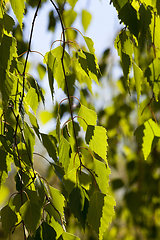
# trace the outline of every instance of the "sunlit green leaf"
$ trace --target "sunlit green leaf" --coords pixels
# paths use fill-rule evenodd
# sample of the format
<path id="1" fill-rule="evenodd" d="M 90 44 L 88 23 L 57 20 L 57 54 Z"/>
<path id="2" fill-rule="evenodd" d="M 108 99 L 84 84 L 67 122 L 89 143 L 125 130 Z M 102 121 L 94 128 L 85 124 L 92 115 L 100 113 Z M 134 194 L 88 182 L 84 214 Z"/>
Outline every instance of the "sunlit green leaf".
<path id="1" fill-rule="evenodd" d="M 160 85 L 159 81 L 160 77 L 160 70 L 159 66 L 160 62 L 160 59 L 156 58 L 153 61 L 148 67 L 145 71 L 145 77 L 147 77 L 147 80 L 152 88 L 155 95 L 156 100 L 158 101 L 158 97 L 160 90 Z"/>
<path id="2" fill-rule="evenodd" d="M 139 105 L 139 100 L 141 93 L 142 82 L 143 74 L 142 70 L 134 63 L 133 64 L 134 76 L 135 80 L 137 95 L 137 101 Z"/>
<path id="3" fill-rule="evenodd" d="M 85 32 L 90 24 L 91 18 L 92 20 L 92 15 L 87 11 L 84 9 L 82 11 L 82 23 L 84 30 Z"/>
<path id="4" fill-rule="evenodd" d="M 88 125 L 86 134 L 85 139 L 87 144 L 89 144 L 90 148 L 97 154 L 107 163 L 107 145 L 108 147 L 107 140 L 107 136 L 106 129 L 100 126 L 96 126 Z"/>
<path id="5" fill-rule="evenodd" d="M 103 194 L 99 192 L 97 192 L 93 194 L 90 200 L 89 209 L 87 218 L 88 222 L 96 232 L 99 236 L 99 239 L 102 240 L 103 238 L 104 231 L 105 231 L 111 221 L 114 214 L 114 211 L 115 201 L 111 196 Z"/>
<path id="6" fill-rule="evenodd" d="M 75 5 L 78 0 L 68 0 L 66 1 L 69 2 L 69 3 L 73 9 Z"/>
<path id="7" fill-rule="evenodd" d="M 152 149 L 152 144 L 155 136 L 158 137 L 160 137 L 160 127 L 151 119 L 150 119 L 144 123 L 144 126 L 145 128 L 143 132 L 144 134 L 143 138 L 142 149 L 144 156 L 145 160 L 147 159 Z"/>
<path id="8" fill-rule="evenodd" d="M 40 112 L 40 120 L 41 120 L 43 124 L 45 124 L 52 119 L 53 115 L 51 112 L 47 111 L 44 111 Z"/>
<path id="9" fill-rule="evenodd" d="M 62 165 L 62 168 L 63 166 L 66 173 L 67 170 L 70 162 L 71 154 L 71 147 L 68 141 L 62 136 L 61 136 L 59 148 L 59 161 Z"/>
<path id="10" fill-rule="evenodd" d="M 102 193 L 106 194 L 108 193 L 109 181 L 109 175 L 111 172 L 109 168 L 106 164 L 99 161 L 95 159 L 94 158 L 93 167 L 94 168 L 92 168 L 96 175 L 95 174 L 95 179 Z"/>
<path id="11" fill-rule="evenodd" d="M 36 112 L 38 107 L 39 102 L 38 101 L 38 97 L 36 92 L 34 88 L 31 87 L 28 92 L 25 98 L 25 100 L 27 103 L 32 109 L 36 116 Z M 34 102 L 33 100 L 34 98 Z"/>
<path id="12" fill-rule="evenodd" d="M 83 127 L 84 131 L 88 130 L 87 129 L 87 124 L 89 125 L 93 124 L 91 125 L 96 125 L 97 120 L 97 116 L 96 112 L 88 108 L 81 104 L 78 114 L 79 117 L 82 117 L 77 119 L 81 127 Z"/>
<path id="13" fill-rule="evenodd" d="M 65 23 L 66 27 L 70 27 L 75 20 L 77 16 L 77 12 L 76 12 L 72 9 L 68 9 L 70 10 L 65 10 L 63 14 L 64 20 L 65 18 Z"/>
<path id="14" fill-rule="evenodd" d="M 35 140 L 35 136 L 33 131 L 25 121 L 24 126 L 24 131 L 25 141 L 27 145 L 27 149 L 26 149 L 28 154 L 30 155 L 28 156 L 31 160 L 32 159 L 32 155 L 34 150 Z"/>
<path id="15" fill-rule="evenodd" d="M 49 79 L 50 89 L 53 96 L 53 82 L 52 75 L 53 73 L 53 78 L 55 78 L 58 84 L 58 87 L 60 87 L 64 80 L 64 72 L 62 66 L 62 60 L 61 60 L 63 52 L 63 48 L 64 47 L 60 46 L 51 51 L 46 53 L 45 57 L 45 61 L 47 61 L 48 69 Z M 65 51 L 64 50 L 63 62 L 64 66 L 65 74 L 68 74 L 70 71 L 69 66 L 70 68 L 71 62 L 70 55 Z"/>
<path id="16" fill-rule="evenodd" d="M 64 231 L 62 235 L 62 239 L 65 240 L 80 240 L 80 238 L 70 233 Z"/>
<path id="17" fill-rule="evenodd" d="M 22 30 L 23 13 L 24 15 L 25 5 L 24 0 L 15 0 L 17 1 L 13 0 L 10 0 L 12 8 L 18 20 L 19 24 Z"/>
<path id="18" fill-rule="evenodd" d="M 101 225 L 99 231 L 99 239 L 102 240 L 103 238 L 104 233 L 108 227 L 109 225 L 112 221 L 112 219 L 114 215 L 114 208 L 116 204 L 116 203 L 114 199 L 114 198 L 108 195 L 107 194 L 104 198 L 104 206 L 102 211 L 104 212 L 102 212 Z"/>
<path id="19" fill-rule="evenodd" d="M 64 207 L 65 199 L 64 197 L 59 190 L 50 186 L 50 190 L 51 200 L 52 198 L 54 208 L 63 216 L 64 214 Z"/>

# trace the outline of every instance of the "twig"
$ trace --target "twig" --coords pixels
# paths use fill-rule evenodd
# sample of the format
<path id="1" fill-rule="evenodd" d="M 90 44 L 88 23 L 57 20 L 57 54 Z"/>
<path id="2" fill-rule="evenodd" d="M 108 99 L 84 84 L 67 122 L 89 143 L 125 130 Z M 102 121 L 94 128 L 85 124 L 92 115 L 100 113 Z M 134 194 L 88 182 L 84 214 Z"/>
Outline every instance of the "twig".
<path id="1" fill-rule="evenodd" d="M 29 44 L 27 53 L 25 62 L 24 66 L 23 75 L 23 89 L 21 101 L 20 100 L 19 113 L 21 110 L 24 96 L 25 80 L 25 73 L 28 60 L 29 54 L 30 51 L 32 38 L 34 26 L 36 17 L 37 17 L 37 15 L 41 2 L 41 0 L 39 0 L 39 2 L 36 10 L 34 16 L 32 23 L 32 26 L 30 34 Z"/>
<path id="2" fill-rule="evenodd" d="M 62 67 L 64 75 L 65 83 L 67 92 L 67 96 L 68 98 L 70 111 L 71 117 L 73 128 L 74 135 L 75 141 L 76 146 L 79 157 L 80 163 L 80 167 L 82 164 L 80 153 L 79 151 L 77 138 L 76 133 L 75 127 L 73 119 L 73 115 L 72 106 L 70 98 L 70 96 L 68 84 L 65 70 L 64 65 L 64 61 L 65 47 L 66 43 L 65 36 L 65 30 L 62 19 L 61 15 L 58 8 L 57 7 L 53 1 L 54 0 L 50 0 L 54 7 L 57 12 L 57 13 L 59 17 L 62 29 L 63 46 L 63 50 L 61 60 Z"/>

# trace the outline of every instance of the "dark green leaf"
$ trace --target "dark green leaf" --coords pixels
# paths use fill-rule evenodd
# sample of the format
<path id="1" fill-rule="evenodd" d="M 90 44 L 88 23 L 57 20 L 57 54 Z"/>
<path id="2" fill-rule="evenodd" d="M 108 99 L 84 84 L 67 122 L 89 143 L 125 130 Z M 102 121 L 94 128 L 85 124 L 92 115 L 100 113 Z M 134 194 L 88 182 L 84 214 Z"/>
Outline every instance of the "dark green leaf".
<path id="1" fill-rule="evenodd" d="M 87 220 L 88 222 L 96 232 L 97 233 L 99 233 L 99 229 L 101 225 L 102 211 L 103 213 L 104 200 L 105 194 L 99 193 L 101 192 L 97 192 L 92 195 L 90 200 L 88 213 Z"/>
<path id="2" fill-rule="evenodd" d="M 89 198 L 85 190 L 81 186 L 77 184 L 73 189 L 69 196 L 69 202 L 70 208 L 75 217 L 76 217 L 81 224 L 84 229 L 85 229 L 85 226 L 86 220 L 89 204 Z"/>
<path id="3" fill-rule="evenodd" d="M 56 138 L 52 135 L 43 134 L 41 133 L 42 140 L 43 144 L 47 151 L 50 157 L 55 161 L 57 161 L 57 151 L 56 142 L 57 142 Z"/>
<path id="4" fill-rule="evenodd" d="M 49 225 L 45 222 L 43 221 L 41 225 L 39 227 L 36 232 L 35 240 L 47 240 L 56 239 L 56 233 L 54 229 Z"/>
<path id="5" fill-rule="evenodd" d="M 138 39 L 139 29 L 139 25 L 140 27 L 139 21 L 137 17 L 137 11 L 132 7 L 131 3 L 127 2 L 121 9 L 118 16 L 119 16 L 119 20 L 120 18 L 122 22 L 129 28 L 130 32 L 136 36 Z"/>
<path id="6" fill-rule="evenodd" d="M 2 225 L 5 235 L 7 236 L 10 232 L 18 220 L 17 216 L 13 210 L 7 205 L 6 206 L 2 208 L 1 213 L 1 217 Z"/>

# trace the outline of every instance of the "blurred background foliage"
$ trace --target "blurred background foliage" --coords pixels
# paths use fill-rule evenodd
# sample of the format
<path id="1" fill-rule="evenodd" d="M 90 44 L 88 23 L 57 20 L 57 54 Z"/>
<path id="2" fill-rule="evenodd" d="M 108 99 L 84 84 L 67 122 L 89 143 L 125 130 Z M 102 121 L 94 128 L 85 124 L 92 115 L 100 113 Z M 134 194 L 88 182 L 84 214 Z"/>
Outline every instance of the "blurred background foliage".
<path id="1" fill-rule="evenodd" d="M 152 92 L 147 82 L 143 83 L 142 92 L 139 105 L 137 102 L 137 97 L 134 79 L 131 71 L 130 78 L 129 90 L 123 74 L 117 79 L 115 79 L 115 64 L 120 70 L 122 66 L 120 60 L 118 63 L 113 54 L 112 49 L 104 49 L 103 55 L 98 57 L 101 73 L 99 80 L 99 89 L 93 96 L 84 82 L 81 87 L 83 91 L 79 91 L 78 86 L 74 77 L 71 86 L 75 81 L 75 85 L 70 89 L 71 95 L 77 96 L 82 104 L 91 109 L 96 109 L 98 117 L 98 124 L 103 126 L 107 129 L 108 135 L 108 162 L 111 169 L 110 182 L 110 192 L 114 197 L 116 201 L 115 216 L 112 223 L 106 232 L 103 240 L 121 240 L 156 240 L 160 239 L 160 144 L 158 143 L 153 148 L 146 162 L 141 149 L 141 143 L 137 142 L 134 133 L 137 127 L 150 118 L 154 118 L 152 110 L 158 122 L 160 115 L 160 102 L 153 100 L 150 104 L 152 111 L 147 107 L 152 97 Z M 59 96 L 54 99 L 54 104 L 50 103 L 49 107 L 46 99 L 46 110 L 41 105 L 38 115 L 43 131 L 51 132 L 55 131 L 55 124 L 58 111 L 58 105 L 60 101 L 64 96 L 60 91 Z M 50 184 L 61 189 L 64 195 L 63 187 L 49 165 L 40 157 L 35 155 L 34 164 L 37 171 L 48 180 Z M 82 239 L 97 239 L 97 235 L 90 229 L 87 229 L 85 233 L 82 233 L 79 225 L 70 212 L 69 208 L 66 208 L 66 219 L 68 231 L 77 235 Z M 48 93 L 46 85 L 46 70 L 43 62 L 37 63 L 30 61 L 29 69 L 46 92 L 46 97 Z M 56 1 L 67 27 L 72 27 L 78 14 L 63 0 Z M 15 187 L 12 183 L 14 178 L 14 169 L 12 169 L 8 178 L 1 188 L 0 207 L 4 206 L 11 193 L 15 191 Z M 14 34 L 17 39 L 18 55 L 27 50 L 28 44 L 18 24 L 14 26 Z M 59 26 L 59 18 L 52 8 L 48 15 L 48 27 L 47 31 L 53 33 L 53 41 L 57 38 L 56 31 Z M 91 21 L 92 13 L 88 12 L 87 9 L 82 9 L 82 19 L 81 23 L 85 33 Z M 140 48 L 139 61 L 143 70 L 148 64 L 148 57 L 143 47 Z M 65 122 L 67 113 L 69 116 L 69 107 L 66 100 L 60 106 L 60 116 L 62 119 L 62 124 Z M 40 0 L 26 0 L 26 17 L 31 9 L 35 8 Z M 66 30 L 67 38 L 75 40 L 79 43 L 79 34 L 74 30 Z M 49 158 L 42 147 L 37 143 L 35 151 Z M 17 228 L 15 233 L 11 239 L 21 239 L 21 228 Z M 104 104 L 105 95 L 111 96 L 107 104 Z M 46 0 L 42 0 L 41 11 L 45 8 Z M 3 231 L 0 228 L 0 239 L 4 239 Z M 78 103 L 74 98 L 73 102 L 76 110 Z M 84 137 L 79 134 L 79 142 Z M 23 27 L 25 33 L 26 22 Z M 83 49 L 83 44 L 81 40 L 81 46 Z M 95 84 L 91 87 L 97 88 Z M 28 81 L 32 82 L 31 77 Z M 84 154 L 89 154 L 84 151 Z"/>

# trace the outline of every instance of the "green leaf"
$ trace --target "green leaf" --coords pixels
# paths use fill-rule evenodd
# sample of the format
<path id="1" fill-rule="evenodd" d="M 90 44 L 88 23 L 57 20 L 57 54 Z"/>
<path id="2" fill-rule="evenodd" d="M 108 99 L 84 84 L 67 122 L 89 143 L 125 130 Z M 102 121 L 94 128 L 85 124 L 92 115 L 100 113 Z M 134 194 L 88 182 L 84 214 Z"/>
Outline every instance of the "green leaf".
<path id="1" fill-rule="evenodd" d="M 139 21 L 137 17 L 137 11 L 132 7 L 131 3 L 127 2 L 121 9 L 118 16 L 121 20 L 129 29 L 131 33 L 135 35 L 135 37 L 137 37 L 138 39 L 139 29 Z"/>
<path id="2" fill-rule="evenodd" d="M 29 231 L 33 233 L 35 236 L 37 226 L 38 226 L 40 220 L 41 214 L 41 210 L 40 206 L 29 200 L 28 200 L 21 206 L 20 211 L 20 213 L 28 230 Z"/>
<path id="3" fill-rule="evenodd" d="M 77 16 L 77 12 L 76 12 L 72 9 L 68 9 L 70 10 L 65 10 L 63 13 L 63 17 L 65 20 L 65 25 L 66 27 L 70 27 L 73 23 L 75 20 Z"/>
<path id="4" fill-rule="evenodd" d="M 114 208 L 116 204 L 115 200 L 111 196 L 107 195 L 104 198 L 104 206 L 102 211 L 104 212 L 102 212 L 101 225 L 99 231 L 99 239 L 102 240 L 103 238 L 104 233 L 108 227 L 112 220 L 112 218 L 114 215 Z"/>
<path id="5" fill-rule="evenodd" d="M 56 210 L 63 216 L 64 214 L 65 198 L 64 197 L 59 190 L 54 188 L 50 186 L 50 192 L 51 198 L 53 202 L 53 204 Z"/>
<path id="6" fill-rule="evenodd" d="M 130 70 L 132 63 L 133 46 L 131 41 L 129 37 L 128 36 L 128 32 L 126 31 L 122 31 L 117 37 L 114 44 L 116 49 L 117 49 L 118 53 L 119 57 L 120 55 L 122 67 L 125 78 L 127 81 L 128 86 L 129 84 L 129 76 Z"/>
<path id="7" fill-rule="evenodd" d="M 93 194 L 90 200 L 89 209 L 87 218 L 88 222 L 96 232 L 98 235 L 99 233 L 99 239 L 102 240 L 103 238 L 104 231 L 105 231 L 111 221 L 114 214 L 114 211 L 115 201 L 111 196 L 98 192 L 97 192 Z"/>
<path id="8" fill-rule="evenodd" d="M 13 199 L 13 204 L 15 207 L 15 211 L 18 212 L 19 212 L 21 206 L 27 201 L 27 197 L 26 193 L 22 192 L 22 196 L 20 193 L 16 194 L 16 195 Z"/>
<path id="9" fill-rule="evenodd" d="M 147 77 L 147 80 L 152 88 L 156 99 L 158 102 L 158 97 L 160 90 L 160 70 L 159 66 L 160 62 L 160 59 L 156 58 L 153 61 L 148 67 L 145 71 L 145 77 Z"/>
<path id="10" fill-rule="evenodd" d="M 145 128 L 143 132 L 144 134 L 143 138 L 142 149 L 144 156 L 145 160 L 147 159 L 151 151 L 154 138 L 155 137 L 156 137 L 160 138 L 160 127 L 151 119 L 150 119 L 144 123 L 144 126 Z"/>
<path id="11" fill-rule="evenodd" d="M 78 114 L 79 117 L 82 117 L 77 119 L 81 127 L 83 127 L 84 131 L 88 130 L 87 129 L 87 124 L 90 125 L 96 125 L 97 121 L 97 116 L 96 112 L 88 108 L 81 104 Z M 84 119 L 81 119 L 82 118 Z"/>
<path id="12" fill-rule="evenodd" d="M 6 236 L 8 235 L 18 220 L 16 213 L 8 206 L 10 205 L 6 205 L 6 206 L 2 208 L 1 213 L 1 220 L 3 229 Z"/>
<path id="13" fill-rule="evenodd" d="M 29 105 L 35 114 L 36 116 L 36 112 L 38 107 L 39 102 L 38 101 L 38 96 L 34 88 L 31 87 L 28 92 L 25 98 L 26 103 Z M 33 100 L 34 98 L 34 102 Z"/>
<path id="14" fill-rule="evenodd" d="M 53 118 L 53 114 L 51 112 L 47 111 L 44 111 L 40 112 L 40 120 L 41 120 L 43 124 L 45 124 Z"/>
<path id="15" fill-rule="evenodd" d="M 50 225 L 43 221 L 41 225 L 39 227 L 36 232 L 35 240 L 47 240 L 56 239 L 56 233 L 55 231 Z"/>
<path id="16" fill-rule="evenodd" d="M 61 136 L 59 148 L 59 161 L 62 165 L 63 169 L 64 167 L 65 172 L 66 172 L 70 163 L 71 153 L 72 149 L 71 151 L 71 146 L 67 140 L 62 136 Z"/>
<path id="17" fill-rule="evenodd" d="M 48 52 L 48 63 L 47 61 L 48 76 L 49 84 L 52 98 L 53 100 L 54 88 L 54 82 L 53 71 L 56 60 L 56 59 L 51 52 L 52 51 Z M 45 57 L 46 59 L 46 56 Z"/>
<path id="18" fill-rule="evenodd" d="M 108 147 L 107 140 L 107 136 L 106 129 L 101 126 L 96 126 L 88 125 L 85 138 L 87 144 L 89 144 L 90 148 L 97 154 L 107 163 L 107 145 Z"/>
<path id="19" fill-rule="evenodd" d="M 133 61 L 133 67 L 135 82 L 136 86 L 137 98 L 138 105 L 139 104 L 139 100 L 141 93 L 142 84 L 143 72 Z"/>
<path id="20" fill-rule="evenodd" d="M 84 52 L 86 58 L 82 58 L 79 54 L 79 61 L 80 65 L 83 70 L 92 81 L 92 79 L 98 84 L 99 84 L 98 82 L 98 78 L 100 74 L 100 71 L 98 66 L 97 61 L 94 54 L 83 51 L 83 54 Z"/>
<path id="21" fill-rule="evenodd" d="M 45 66 L 39 63 L 37 69 L 39 76 L 41 80 L 44 78 L 46 72 L 46 68 L 44 67 Z"/>
<path id="22" fill-rule="evenodd" d="M 3 37 L 0 47 L 0 63 L 1 69 L 2 67 L 4 71 L 9 71 L 10 66 L 14 56 L 15 57 L 17 56 L 16 47 L 16 39 L 13 37 L 9 36 L 5 34 L 4 33 Z"/>
<path id="23" fill-rule="evenodd" d="M 79 183 L 81 186 L 82 187 L 87 190 L 91 189 L 90 188 L 90 186 L 92 182 L 92 176 L 89 174 L 85 172 L 78 170 L 78 175 L 77 175 L 79 182 Z"/>
<path id="24" fill-rule="evenodd" d="M 12 8 L 18 20 L 19 24 L 22 30 L 22 28 L 23 16 L 25 8 L 25 5 L 24 0 L 16 0 L 16 1 L 14 0 L 10 0 Z"/>
<path id="25" fill-rule="evenodd" d="M 27 150 L 27 154 L 29 154 L 29 158 L 32 160 L 33 151 L 34 151 L 35 140 L 35 136 L 33 131 L 25 121 L 24 124 L 24 133 L 25 141 L 27 145 L 27 149 L 25 150 Z"/>
<path id="26" fill-rule="evenodd" d="M 88 37 L 84 36 L 82 37 L 84 38 L 86 45 L 87 43 L 87 46 L 91 54 L 95 54 L 94 43 L 92 39 Z"/>
<path id="27" fill-rule="evenodd" d="M 109 176 L 111 172 L 109 168 L 106 164 L 101 162 L 98 160 L 94 159 L 93 163 L 93 167 L 92 169 L 95 173 L 96 174 L 95 178 L 99 188 L 102 193 L 106 194 L 108 193 L 109 183 Z"/>
<path id="28" fill-rule="evenodd" d="M 59 142 L 60 141 L 60 137 L 61 133 L 59 132 L 61 132 L 60 125 L 61 124 L 60 119 L 60 115 L 58 112 L 57 116 L 56 129 L 56 133 L 58 137 Z"/>
<path id="29" fill-rule="evenodd" d="M 49 78 L 50 83 L 50 87 L 52 95 L 53 95 L 53 79 L 51 79 L 51 73 L 52 72 L 53 76 L 53 78 L 55 78 L 57 82 L 59 88 L 63 84 L 64 78 L 64 73 L 63 71 L 61 57 L 62 59 L 63 48 L 64 47 L 60 46 L 47 53 L 46 52 L 45 59 L 47 61 L 47 65 L 48 65 L 51 71 L 50 73 L 49 71 L 50 80 Z M 70 68 L 71 62 L 70 56 L 65 50 L 63 60 L 65 72 L 66 74 L 67 75 L 70 71 L 69 66 Z"/>
<path id="30" fill-rule="evenodd" d="M 63 227 L 65 226 L 62 227 L 61 223 L 57 222 L 54 218 L 55 217 L 51 217 L 48 215 L 46 219 L 47 223 L 52 227 L 53 227 L 54 231 L 55 229 L 56 235 L 56 239 L 60 239 L 59 238 L 62 234 L 64 230 Z"/>
<path id="31" fill-rule="evenodd" d="M 45 193 L 44 186 L 41 180 L 38 176 L 36 176 L 35 185 L 35 187 L 37 191 L 40 198 L 42 204 L 43 204 L 45 196 Z"/>
<path id="32" fill-rule="evenodd" d="M 8 174 L 11 169 L 11 162 L 13 161 L 13 157 L 9 154 L 11 153 L 8 153 L 1 148 L 3 147 L 0 147 L 0 154 L 1 158 L 0 163 L 0 188 L 2 184 L 8 176 Z"/>
<path id="33" fill-rule="evenodd" d="M 89 198 L 85 190 L 80 185 L 76 184 L 76 185 L 73 189 L 69 196 L 69 202 L 70 208 L 75 217 L 76 217 L 81 224 L 84 229 L 85 229 L 85 224 L 88 210 L 89 204 Z"/>
<path id="34" fill-rule="evenodd" d="M 13 87 L 14 81 L 14 79 L 11 74 L 5 71 L 4 70 L 4 69 L 0 67 L 0 80 L 1 78 L 0 85 L 0 90 L 2 94 L 2 102 L 5 109 L 6 107 Z"/>
<path id="35" fill-rule="evenodd" d="M 79 240 L 81 239 L 76 236 L 72 234 L 67 232 L 63 232 L 62 236 L 63 240 Z"/>
<path id="36" fill-rule="evenodd" d="M 87 29 L 90 24 L 91 18 L 92 20 L 92 15 L 87 11 L 84 9 L 82 11 L 82 23 L 85 33 Z"/>
<path id="37" fill-rule="evenodd" d="M 75 185 L 75 184 L 77 181 L 77 171 L 74 167 L 73 169 L 66 173 L 66 175 L 64 175 L 63 180 L 63 182 L 65 186 L 65 188 L 68 193 L 69 194 L 70 194 Z"/>
<path id="38" fill-rule="evenodd" d="M 128 0 L 111 0 L 111 3 L 112 1 L 115 8 L 116 8 L 118 12 L 119 12 L 122 7 L 126 4 Z"/>
<path id="39" fill-rule="evenodd" d="M 57 149 L 56 142 L 57 142 L 56 138 L 52 135 L 42 134 L 41 132 L 42 142 L 48 153 L 51 158 L 55 161 L 57 161 Z"/>
<path id="40" fill-rule="evenodd" d="M 5 13 L 4 12 L 3 18 L 0 18 L 0 22 L 1 26 L 4 26 L 2 27 L 6 29 L 8 33 L 11 33 L 9 32 L 13 30 L 13 25 L 14 27 L 15 23 L 12 17 Z"/>
<path id="41" fill-rule="evenodd" d="M 29 118 L 33 128 L 39 139 L 40 139 L 39 126 L 36 118 L 33 114 L 29 112 Z"/>
<path id="42" fill-rule="evenodd" d="M 101 226 L 101 220 L 103 212 L 104 200 L 105 194 L 99 192 L 95 192 L 91 197 L 89 205 L 87 220 L 90 226 L 92 226 L 92 228 L 97 232 L 95 233 L 99 233 L 99 229 Z"/>
<path id="43" fill-rule="evenodd" d="M 67 0 L 67 1 L 70 5 L 73 9 L 78 0 Z"/>

